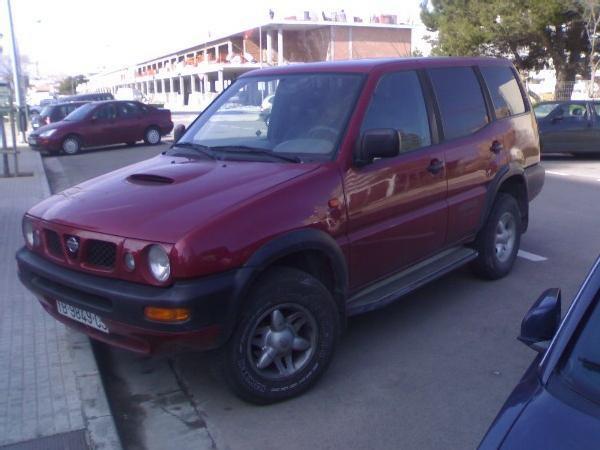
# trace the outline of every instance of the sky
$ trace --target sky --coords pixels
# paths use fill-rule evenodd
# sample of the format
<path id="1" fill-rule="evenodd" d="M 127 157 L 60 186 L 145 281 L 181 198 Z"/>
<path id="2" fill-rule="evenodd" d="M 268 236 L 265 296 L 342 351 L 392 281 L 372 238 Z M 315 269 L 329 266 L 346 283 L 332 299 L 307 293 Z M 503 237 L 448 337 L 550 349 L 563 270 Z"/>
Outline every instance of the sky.
<path id="1" fill-rule="evenodd" d="M 410 20 L 419 25 L 419 0 L 301 0 L 297 1 L 231 0 L 224 2 L 217 0 L 145 0 L 11 0 L 16 37 L 21 55 L 25 55 L 42 76 L 90 73 L 122 67 L 203 42 L 211 32 L 212 37 L 231 31 L 236 31 L 267 20 L 269 8 L 274 10 L 276 18 L 291 15 L 302 16 L 302 12 L 306 10 L 318 12 L 344 9 L 348 17 L 354 15 L 366 17 L 376 14 L 396 14 L 400 20 Z M 8 53 L 9 45 L 6 0 L 0 0 L 0 45 Z M 423 31 L 421 26 L 413 36 L 413 43 L 420 40 Z"/>

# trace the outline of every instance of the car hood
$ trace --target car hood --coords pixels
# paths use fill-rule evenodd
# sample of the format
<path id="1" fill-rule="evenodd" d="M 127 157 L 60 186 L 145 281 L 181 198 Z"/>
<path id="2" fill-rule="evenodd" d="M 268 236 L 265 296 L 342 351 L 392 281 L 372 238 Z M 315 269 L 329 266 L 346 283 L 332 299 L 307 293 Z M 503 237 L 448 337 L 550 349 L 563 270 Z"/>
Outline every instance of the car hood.
<path id="1" fill-rule="evenodd" d="M 600 419 L 587 414 L 562 401 L 553 395 L 546 389 L 539 389 L 524 409 L 504 440 L 501 449 L 543 449 L 548 450 L 557 449 L 577 449 L 596 448 L 600 439 Z"/>
<path id="2" fill-rule="evenodd" d="M 190 232 L 200 227 L 264 191 L 316 169 L 319 164 L 293 164 L 264 162 L 200 160 L 164 155 L 160 155 L 151 159 L 129 166 L 77 185 L 47 199 L 32 208 L 29 212 L 31 216 L 84 230 L 94 231 L 119 236 L 166 243 L 174 243 Z"/>

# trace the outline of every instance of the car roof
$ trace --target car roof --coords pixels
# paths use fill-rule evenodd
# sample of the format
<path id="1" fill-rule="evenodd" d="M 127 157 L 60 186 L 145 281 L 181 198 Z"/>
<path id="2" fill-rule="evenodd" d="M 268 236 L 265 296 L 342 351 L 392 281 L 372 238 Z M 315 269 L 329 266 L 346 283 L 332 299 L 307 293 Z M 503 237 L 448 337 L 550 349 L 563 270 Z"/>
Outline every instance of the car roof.
<path id="1" fill-rule="evenodd" d="M 408 57 L 406 58 L 380 58 L 353 60 L 319 62 L 311 63 L 302 63 L 258 69 L 243 74 L 240 78 L 251 76 L 275 75 L 295 73 L 330 72 L 368 73 L 374 70 L 388 67 L 409 68 L 425 68 L 479 65 L 490 65 L 513 66 L 509 60 L 502 58 L 480 57 Z"/>

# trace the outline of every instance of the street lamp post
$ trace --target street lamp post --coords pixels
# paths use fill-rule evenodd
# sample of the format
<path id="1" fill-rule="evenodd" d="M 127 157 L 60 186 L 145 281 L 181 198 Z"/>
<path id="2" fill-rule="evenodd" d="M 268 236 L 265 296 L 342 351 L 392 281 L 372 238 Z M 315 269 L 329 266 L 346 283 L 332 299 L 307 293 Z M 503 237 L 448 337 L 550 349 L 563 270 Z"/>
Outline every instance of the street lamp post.
<path id="1" fill-rule="evenodd" d="M 7 4 L 8 20 L 10 37 L 11 41 L 13 78 L 15 97 L 18 108 L 18 112 L 17 116 L 19 119 L 24 109 L 23 94 L 21 86 L 20 61 L 17 48 L 12 15 L 11 0 L 6 0 Z M 23 143 L 25 141 L 25 130 L 21 130 Z"/>

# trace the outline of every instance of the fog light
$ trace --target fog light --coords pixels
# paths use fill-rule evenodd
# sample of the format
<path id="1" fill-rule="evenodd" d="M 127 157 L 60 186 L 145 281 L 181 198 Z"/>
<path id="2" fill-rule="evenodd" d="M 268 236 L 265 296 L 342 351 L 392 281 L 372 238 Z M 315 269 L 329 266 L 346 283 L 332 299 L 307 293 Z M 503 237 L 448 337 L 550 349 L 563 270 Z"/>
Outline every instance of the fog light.
<path id="1" fill-rule="evenodd" d="M 178 322 L 188 320 L 190 316 L 190 310 L 186 308 L 169 308 L 149 307 L 145 307 L 144 311 L 145 317 L 151 320 L 165 322 Z"/>
<path id="2" fill-rule="evenodd" d="M 130 271 L 134 271 L 136 267 L 134 255 L 128 252 L 124 254 L 124 264 L 127 270 Z"/>

